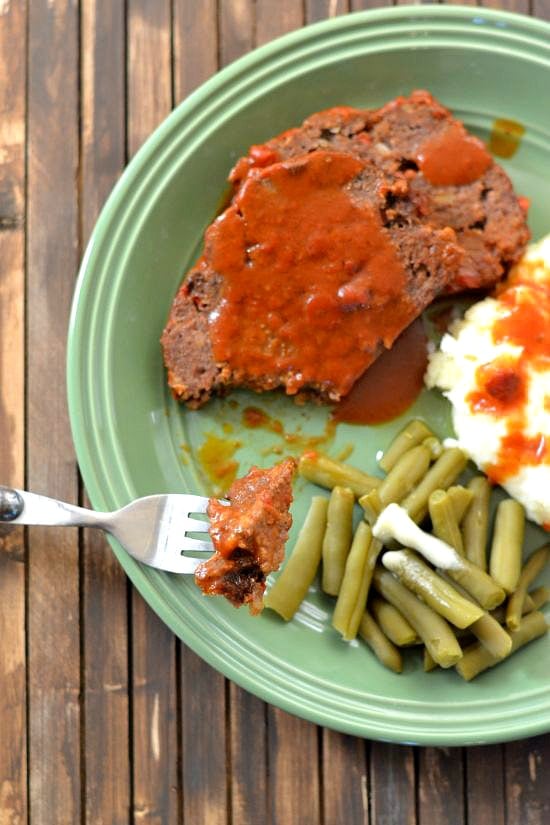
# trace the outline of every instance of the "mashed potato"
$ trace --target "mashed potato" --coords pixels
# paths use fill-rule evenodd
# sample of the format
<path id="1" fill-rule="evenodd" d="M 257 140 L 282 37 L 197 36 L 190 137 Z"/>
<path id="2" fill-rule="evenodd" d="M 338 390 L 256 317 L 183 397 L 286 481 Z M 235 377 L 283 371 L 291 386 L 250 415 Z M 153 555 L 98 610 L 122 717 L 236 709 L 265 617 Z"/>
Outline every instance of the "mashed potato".
<path id="1" fill-rule="evenodd" d="M 480 301 L 467 311 L 463 320 L 454 323 L 442 339 L 439 350 L 431 356 L 426 378 L 427 386 L 440 388 L 452 403 L 454 427 L 459 444 L 488 476 L 524 505 L 530 518 L 550 529 L 550 235 L 539 243 L 532 245 L 495 296 Z"/>

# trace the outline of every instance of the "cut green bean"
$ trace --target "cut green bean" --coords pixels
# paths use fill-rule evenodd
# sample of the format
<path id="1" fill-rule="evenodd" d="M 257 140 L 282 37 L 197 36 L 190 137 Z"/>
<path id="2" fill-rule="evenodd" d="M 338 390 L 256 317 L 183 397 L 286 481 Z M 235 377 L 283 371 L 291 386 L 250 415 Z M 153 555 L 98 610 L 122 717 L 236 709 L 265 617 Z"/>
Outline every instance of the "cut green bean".
<path id="1" fill-rule="evenodd" d="M 493 655 L 499 659 L 503 658 L 510 653 L 512 644 L 510 636 L 490 612 L 484 612 L 482 616 L 471 625 L 467 630 Z M 459 593 L 468 600 L 473 601 L 472 597 L 459 585 L 455 583 L 454 585 Z M 447 574 L 443 574 L 445 578 Z"/>
<path id="2" fill-rule="evenodd" d="M 333 614 L 332 626 L 341 633 L 343 637 L 347 642 L 355 638 L 365 609 L 372 576 L 382 545 L 378 540 L 372 538 L 371 528 L 362 520 L 356 529 L 350 551 L 346 562 L 344 575 Z"/>
<path id="3" fill-rule="evenodd" d="M 374 618 L 384 633 L 393 643 L 399 647 L 411 646 L 419 641 L 416 631 L 399 610 L 384 599 L 378 596 L 373 596 L 369 602 L 369 608 Z"/>
<path id="4" fill-rule="evenodd" d="M 463 657 L 456 665 L 456 670 L 463 679 L 469 681 L 482 672 L 494 666 L 503 660 L 491 655 L 478 641 L 477 642 L 465 649 Z M 512 644 L 509 656 L 525 645 L 546 633 L 548 629 L 544 615 L 538 611 L 534 611 L 525 616 L 522 620 L 517 630 L 510 632 Z"/>
<path id="5" fill-rule="evenodd" d="M 523 611 L 524 603 L 528 588 L 545 567 L 550 557 L 550 545 L 546 545 L 533 552 L 527 560 L 521 572 L 516 590 L 510 597 L 508 603 L 506 611 L 506 624 L 509 630 L 517 630 L 520 624 Z"/>
<path id="6" fill-rule="evenodd" d="M 458 448 L 451 448 L 445 450 L 437 461 L 433 464 L 419 484 L 401 503 L 415 523 L 419 523 L 427 516 L 429 495 L 435 490 L 440 489 L 446 489 L 451 486 L 464 469 L 468 460 L 463 451 Z"/>
<path id="7" fill-rule="evenodd" d="M 521 571 L 522 554 L 525 528 L 525 511 L 521 504 L 513 499 L 506 499 L 498 505 L 493 534 L 489 569 L 492 577 L 508 594 L 513 593 L 517 587 Z"/>
<path id="8" fill-rule="evenodd" d="M 316 451 L 310 451 L 305 453 L 300 457 L 298 465 L 298 473 L 311 482 L 331 490 L 336 486 L 344 486 L 350 488 L 358 498 L 381 485 L 381 479 L 365 473 L 347 464 L 333 460 Z"/>
<path id="9" fill-rule="evenodd" d="M 403 666 L 402 657 L 400 652 L 388 638 L 384 634 L 370 614 L 366 611 L 362 618 L 360 625 L 359 633 L 361 637 L 369 646 L 382 664 L 391 670 L 397 673 L 401 673 Z"/>
<path id="10" fill-rule="evenodd" d="M 388 447 L 379 463 L 382 470 L 387 473 L 392 469 L 402 455 L 411 448 L 421 443 L 427 438 L 434 437 L 432 431 L 421 421 L 416 419 L 409 422 L 405 428 L 398 434 Z"/>
<path id="11" fill-rule="evenodd" d="M 476 476 L 468 483 L 468 488 L 473 494 L 472 502 L 462 524 L 462 534 L 465 556 L 483 570 L 487 570 L 487 552 L 490 496 L 491 492 L 491 486 L 487 478 L 483 476 Z"/>
<path id="12" fill-rule="evenodd" d="M 428 649 L 433 658 L 442 667 L 447 668 L 456 664 L 462 656 L 461 648 L 449 624 L 438 614 L 420 600 L 388 571 L 377 566 L 374 573 L 373 582 L 377 592 L 381 595 L 402 613 L 413 627 Z"/>
<path id="13" fill-rule="evenodd" d="M 421 598 L 433 610 L 455 626 L 462 629 L 469 626 L 483 615 L 483 610 L 471 601 L 461 596 L 455 588 L 435 572 L 418 556 L 409 549 L 384 553 L 382 561 L 385 567 L 393 572 L 406 587 Z"/>
<path id="14" fill-rule="evenodd" d="M 468 489 L 460 485 L 454 485 L 448 488 L 447 493 L 452 503 L 456 520 L 459 525 L 461 524 L 473 498 L 473 493 Z"/>
<path id="15" fill-rule="evenodd" d="M 372 527 L 375 523 L 383 508 L 383 507 L 378 490 L 372 490 L 371 492 L 359 498 L 359 503 L 364 512 L 364 517 L 368 524 Z"/>
<path id="16" fill-rule="evenodd" d="M 328 498 L 317 496 L 312 499 L 308 513 L 296 541 L 293 551 L 277 579 L 266 595 L 265 600 L 265 606 L 279 613 L 287 622 L 292 618 L 303 600 L 316 574 L 321 559 L 323 539 L 325 534 L 327 516 Z"/>
<path id="17" fill-rule="evenodd" d="M 433 658 L 430 653 L 427 647 L 423 647 L 423 666 L 424 672 L 430 672 L 438 667 L 437 662 Z"/>
<path id="18" fill-rule="evenodd" d="M 431 460 L 434 461 L 438 459 L 442 453 L 444 448 L 440 440 L 435 436 L 430 436 L 422 441 L 422 445 L 426 447 L 430 452 Z"/>
<path id="19" fill-rule="evenodd" d="M 337 596 L 339 592 L 344 573 L 347 558 L 351 545 L 353 529 L 353 518 L 354 496 L 352 490 L 346 487 L 335 486 L 332 490 L 328 505 L 326 530 L 323 542 L 322 558 L 323 562 L 322 585 L 323 591 L 330 595 Z"/>
<path id="20" fill-rule="evenodd" d="M 431 458 L 429 449 L 422 445 L 418 445 L 403 453 L 394 465 L 380 486 L 377 491 L 383 506 L 392 503 L 400 503 L 420 481 L 425 475 L 430 465 Z"/>
<path id="21" fill-rule="evenodd" d="M 459 561 L 458 565 L 452 569 L 445 570 L 454 583 L 460 584 L 481 606 L 485 610 L 490 611 L 503 602 L 506 596 L 504 589 L 497 584 L 488 573 L 480 569 L 466 558 L 458 557 Z"/>
<path id="22" fill-rule="evenodd" d="M 549 601 L 550 601 L 550 588 L 543 585 L 534 589 L 527 594 L 527 598 L 530 600 L 531 604 L 530 610 L 537 610 Z"/>
<path id="23" fill-rule="evenodd" d="M 438 489 L 429 494 L 428 506 L 434 534 L 455 549 L 460 556 L 464 555 L 462 539 L 452 500 L 444 490 Z"/>

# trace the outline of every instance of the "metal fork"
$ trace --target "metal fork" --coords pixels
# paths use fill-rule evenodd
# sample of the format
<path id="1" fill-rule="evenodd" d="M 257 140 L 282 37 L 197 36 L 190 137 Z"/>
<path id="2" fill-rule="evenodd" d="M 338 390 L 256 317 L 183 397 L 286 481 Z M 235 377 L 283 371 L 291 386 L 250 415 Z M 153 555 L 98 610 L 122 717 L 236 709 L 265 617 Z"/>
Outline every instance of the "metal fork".
<path id="1" fill-rule="evenodd" d="M 190 537 L 188 533 L 207 533 L 209 522 L 192 516 L 205 513 L 209 499 L 201 496 L 184 494 L 153 495 L 137 499 L 120 509 L 112 512 L 97 512 L 39 495 L 16 489 L 0 486 L 0 523 L 27 525 L 64 526 L 99 528 L 113 536 L 131 556 L 148 565 L 166 571 L 182 574 L 192 574 L 201 560 L 205 559 L 214 550 L 209 539 Z"/>

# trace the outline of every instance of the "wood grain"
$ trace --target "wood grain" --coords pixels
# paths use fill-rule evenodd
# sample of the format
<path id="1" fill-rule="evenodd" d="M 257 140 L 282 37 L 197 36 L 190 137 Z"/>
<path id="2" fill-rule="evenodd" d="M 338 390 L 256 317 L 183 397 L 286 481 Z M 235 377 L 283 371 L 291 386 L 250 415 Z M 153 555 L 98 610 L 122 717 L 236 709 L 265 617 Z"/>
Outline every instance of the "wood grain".
<path id="1" fill-rule="evenodd" d="M 174 0 L 173 26 L 174 58 L 174 78 L 175 102 L 179 102 L 216 72 L 218 63 L 218 29 L 216 15 L 216 0 L 203 0 L 199 3 L 190 3 L 186 0 Z"/>
<path id="2" fill-rule="evenodd" d="M 228 711 L 227 706 L 227 685 L 223 676 L 213 670 L 188 648 L 181 645 L 181 692 L 178 698 L 181 710 L 182 730 L 183 823 L 207 823 L 211 825 L 226 825 L 231 807 L 231 769 L 228 757 L 229 745 L 227 730 Z M 248 758 L 258 758 L 256 753 L 248 754 Z"/>
<path id="3" fill-rule="evenodd" d="M 113 555 L 105 538 L 99 531 L 84 531 L 82 546 L 81 618 L 82 624 L 83 722 L 82 726 L 85 788 L 84 823 L 127 824 L 130 796 L 127 593 L 128 588 L 125 574 Z M 81 189 L 80 207 L 82 244 L 87 243 L 97 216 L 112 187 L 121 173 L 125 163 L 125 21 L 123 0 L 83 0 L 81 7 Z M 82 504 L 90 506 L 85 497 Z"/>
<path id="4" fill-rule="evenodd" d="M 255 45 L 260 46 L 277 37 L 301 27 L 304 22 L 303 8 L 301 0 L 280 0 L 275 14 L 273 3 L 269 0 L 256 0 L 256 16 Z"/>
<path id="5" fill-rule="evenodd" d="M 366 755 L 366 744 L 364 740 L 326 729 L 322 729 L 322 787 L 323 821 L 327 823 L 351 822 L 355 825 L 369 825 L 369 801 L 368 773 Z"/>
<path id="6" fill-rule="evenodd" d="M 465 748 L 467 822 L 485 825 L 501 825 L 505 820 L 505 811 L 503 749 L 501 745 Z"/>
<path id="7" fill-rule="evenodd" d="M 25 104 L 26 66 L 23 51 L 13 47 L 15 43 L 24 42 L 26 23 L 26 3 L 22 0 L 11 4 L 0 18 L 0 70 L 4 78 L 10 78 L 10 84 L 0 82 L 0 256 L 0 483 L 24 486 L 24 309 L 25 287 L 24 263 L 25 185 Z M 0 526 L 0 823 L 23 825 L 27 814 L 26 682 L 25 623 L 25 550 L 23 529 Z"/>
<path id="8" fill-rule="evenodd" d="M 28 125 L 28 209 L 27 262 L 28 296 L 27 402 L 28 488 L 73 503 L 78 497 L 77 474 L 68 421 L 65 388 L 65 341 L 71 300 L 79 256 L 78 197 L 79 156 L 78 103 L 79 52 L 78 9 L 71 0 L 29 0 Z M 29 532 L 28 613 L 29 792 L 31 822 L 47 825 L 55 815 L 56 825 L 75 825 L 81 814 L 79 580 L 78 536 L 75 530 L 34 527 Z"/>
<path id="9" fill-rule="evenodd" d="M 321 825 L 321 804 L 319 736 L 320 730 L 314 725 L 274 707 L 268 707 L 268 765 L 270 821 L 274 825 L 281 825 L 298 822 L 302 825 Z"/>
<path id="10" fill-rule="evenodd" d="M 348 0 L 306 0 L 305 5 L 307 23 L 316 22 L 343 14 L 349 11 L 349 4 Z"/>
<path id="11" fill-rule="evenodd" d="M 416 777 L 414 751 L 409 747 L 373 742 L 370 749 L 370 781 L 372 822 L 376 825 L 416 825 L 416 808 L 415 785 Z M 428 818 L 426 825 L 436 821 Z"/>
<path id="12" fill-rule="evenodd" d="M 269 814 L 267 772 L 267 740 L 266 705 L 260 700 L 232 683 L 230 687 L 230 741 L 231 791 L 230 795 L 232 821 L 241 825 L 254 825 L 259 821 L 267 823 Z"/>
<path id="13" fill-rule="evenodd" d="M 219 0 L 219 52 L 219 67 L 225 66 L 252 49 L 254 45 L 254 39 L 255 17 L 253 0 Z"/>
<path id="14" fill-rule="evenodd" d="M 453 825 L 462 825 L 465 821 L 463 753 L 461 748 L 429 748 L 421 748 L 418 753 L 418 817 L 420 822 L 447 822 Z"/>
<path id="15" fill-rule="evenodd" d="M 135 823 L 151 825 L 171 825 L 178 822 L 180 811 L 178 761 L 176 643 L 174 636 L 153 612 L 136 591 L 132 589 L 131 611 L 132 711 L 133 814 Z M 153 130 L 169 114 L 172 103 L 171 7 L 169 0 L 152 3 L 147 0 L 128 0 L 128 80 L 127 135 L 129 156 L 133 155 Z"/>
<path id="16" fill-rule="evenodd" d="M 550 735 L 510 743 L 504 746 L 504 755 L 505 773 L 504 782 L 506 801 L 507 825 L 547 825 L 550 821 L 550 784 L 549 780 L 550 764 Z"/>

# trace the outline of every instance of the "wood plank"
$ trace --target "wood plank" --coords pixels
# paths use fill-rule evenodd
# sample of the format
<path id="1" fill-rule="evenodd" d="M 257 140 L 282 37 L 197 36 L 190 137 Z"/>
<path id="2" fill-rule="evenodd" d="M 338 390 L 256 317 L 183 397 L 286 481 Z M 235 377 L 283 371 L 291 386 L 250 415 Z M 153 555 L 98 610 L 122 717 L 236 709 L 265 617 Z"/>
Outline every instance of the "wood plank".
<path id="1" fill-rule="evenodd" d="M 461 748 L 439 748 L 430 747 L 418 749 L 418 817 L 420 822 L 447 822 L 459 825 L 466 822 L 465 814 L 463 753 Z"/>
<path id="2" fill-rule="evenodd" d="M 498 10 L 517 12 L 527 14 L 529 14 L 529 10 L 530 0 L 482 0 L 480 5 L 487 8 L 492 8 Z"/>
<path id="3" fill-rule="evenodd" d="M 230 794 L 232 822 L 242 825 L 254 825 L 258 822 L 268 822 L 267 747 L 266 706 L 263 702 L 231 682 L 230 687 L 230 742 L 231 790 Z"/>
<path id="4" fill-rule="evenodd" d="M 192 4 L 185 0 L 174 0 L 173 36 L 174 44 L 174 82 L 176 103 L 180 101 L 218 70 L 218 38 L 216 14 L 217 10 L 216 0 L 203 0 L 199 3 Z"/>
<path id="5" fill-rule="evenodd" d="M 277 7 L 277 13 L 274 13 L 273 3 L 268 0 L 258 0 L 256 7 L 256 31 L 255 44 L 259 46 L 277 37 L 301 27 L 304 23 L 303 7 L 301 0 L 279 0 Z"/>
<path id="6" fill-rule="evenodd" d="M 77 185 L 79 170 L 78 90 L 78 8 L 72 0 L 59 0 L 54 4 L 39 0 L 29 0 L 28 118 L 28 220 L 27 253 L 28 293 L 27 484 L 31 490 L 74 503 L 78 495 L 77 475 L 68 421 L 65 388 L 65 344 L 67 324 L 79 254 Z M 38 824 L 55 821 L 57 825 L 72 825 L 80 821 L 81 805 L 80 761 L 80 674 L 78 533 L 74 530 L 35 527 L 29 530 L 28 613 L 29 788 L 31 821 Z"/>
<path id="7" fill-rule="evenodd" d="M 170 825 L 179 821 L 180 808 L 179 793 L 177 711 L 176 642 L 174 636 L 146 604 L 137 592 L 133 590 L 131 605 L 132 710 L 133 808 L 134 821 L 155 825 Z M 129 155 L 133 155 L 153 130 L 170 111 L 172 104 L 171 8 L 169 0 L 152 3 L 148 0 L 129 0 L 127 8 L 128 56 L 127 142 Z"/>
<path id="8" fill-rule="evenodd" d="M 8 5 L 0 17 L 0 63 L 3 75 L 10 82 L 0 84 L 0 270 L 0 446 L 0 483 L 24 486 L 24 279 L 25 99 L 26 73 L 25 55 L 26 37 L 26 2 L 19 0 Z M 25 547 L 23 530 L 0 525 L 0 823 L 24 823 L 27 816 L 26 683 L 25 622 Z"/>
<path id="9" fill-rule="evenodd" d="M 219 66 L 224 66 L 251 50 L 254 45 L 254 30 L 255 20 L 253 0 L 219 0 L 218 14 L 220 38 L 219 47 Z"/>
<path id="10" fill-rule="evenodd" d="M 273 825 L 284 825 L 298 822 L 302 825 L 318 825 L 322 822 L 321 815 L 321 801 L 319 743 L 320 729 L 313 724 L 293 716 L 277 708 L 269 706 L 268 711 L 268 762 L 270 821 Z"/>
<path id="11" fill-rule="evenodd" d="M 550 0 L 533 0 L 532 5 L 532 10 L 531 12 L 532 16 L 548 21 L 550 21 Z"/>
<path id="12" fill-rule="evenodd" d="M 504 785 L 506 797 L 507 825 L 547 825 L 550 821 L 550 783 L 548 779 L 550 771 L 550 735 L 546 735 L 504 745 L 504 760 L 505 768 Z"/>
<path id="13" fill-rule="evenodd" d="M 367 10 L 373 8 L 379 8 L 383 6 L 392 6 L 393 4 L 392 0 L 383 0 L 380 2 L 377 0 L 351 0 L 350 5 L 350 10 L 352 11 Z"/>
<path id="14" fill-rule="evenodd" d="M 415 783 L 416 774 L 414 750 L 410 747 L 372 742 L 370 748 L 370 757 L 369 761 L 370 773 L 371 819 L 377 825 L 417 825 L 416 814 Z M 438 821 L 427 819 L 426 824 Z"/>
<path id="15" fill-rule="evenodd" d="M 83 531 L 82 561 L 83 723 L 84 776 L 86 780 L 84 823 L 127 824 L 130 805 L 127 589 L 126 576 L 110 550 L 105 538 L 99 531 Z M 87 243 L 100 209 L 124 166 L 125 154 L 125 21 L 123 0 L 83 0 L 81 7 L 81 143 L 82 149 L 81 214 L 82 242 Z M 82 504 L 90 506 L 85 497 Z"/>
<path id="16" fill-rule="evenodd" d="M 179 698 L 182 722 L 183 823 L 207 823 L 211 825 L 225 825 L 229 823 L 228 812 L 231 807 L 231 769 L 227 757 L 228 750 L 226 682 L 223 676 L 212 669 L 183 644 L 181 650 L 181 692 Z M 248 754 L 247 758 L 258 758 L 257 754 Z"/>
<path id="17" fill-rule="evenodd" d="M 306 0 L 305 5 L 306 15 L 306 19 L 308 23 L 320 21 L 327 18 L 331 18 L 349 11 L 349 0 Z"/>
<path id="18" fill-rule="evenodd" d="M 502 825 L 505 819 L 503 748 L 500 744 L 491 746 L 465 748 L 466 768 L 466 787 L 467 821 L 473 823 L 483 823 L 483 825 Z"/>
<path id="19" fill-rule="evenodd" d="M 323 807 L 323 821 L 327 823 L 354 823 L 354 825 L 369 825 L 368 774 L 365 741 L 359 738 L 345 735 L 328 729 L 322 729 L 322 760 L 323 780 L 322 785 Z"/>

